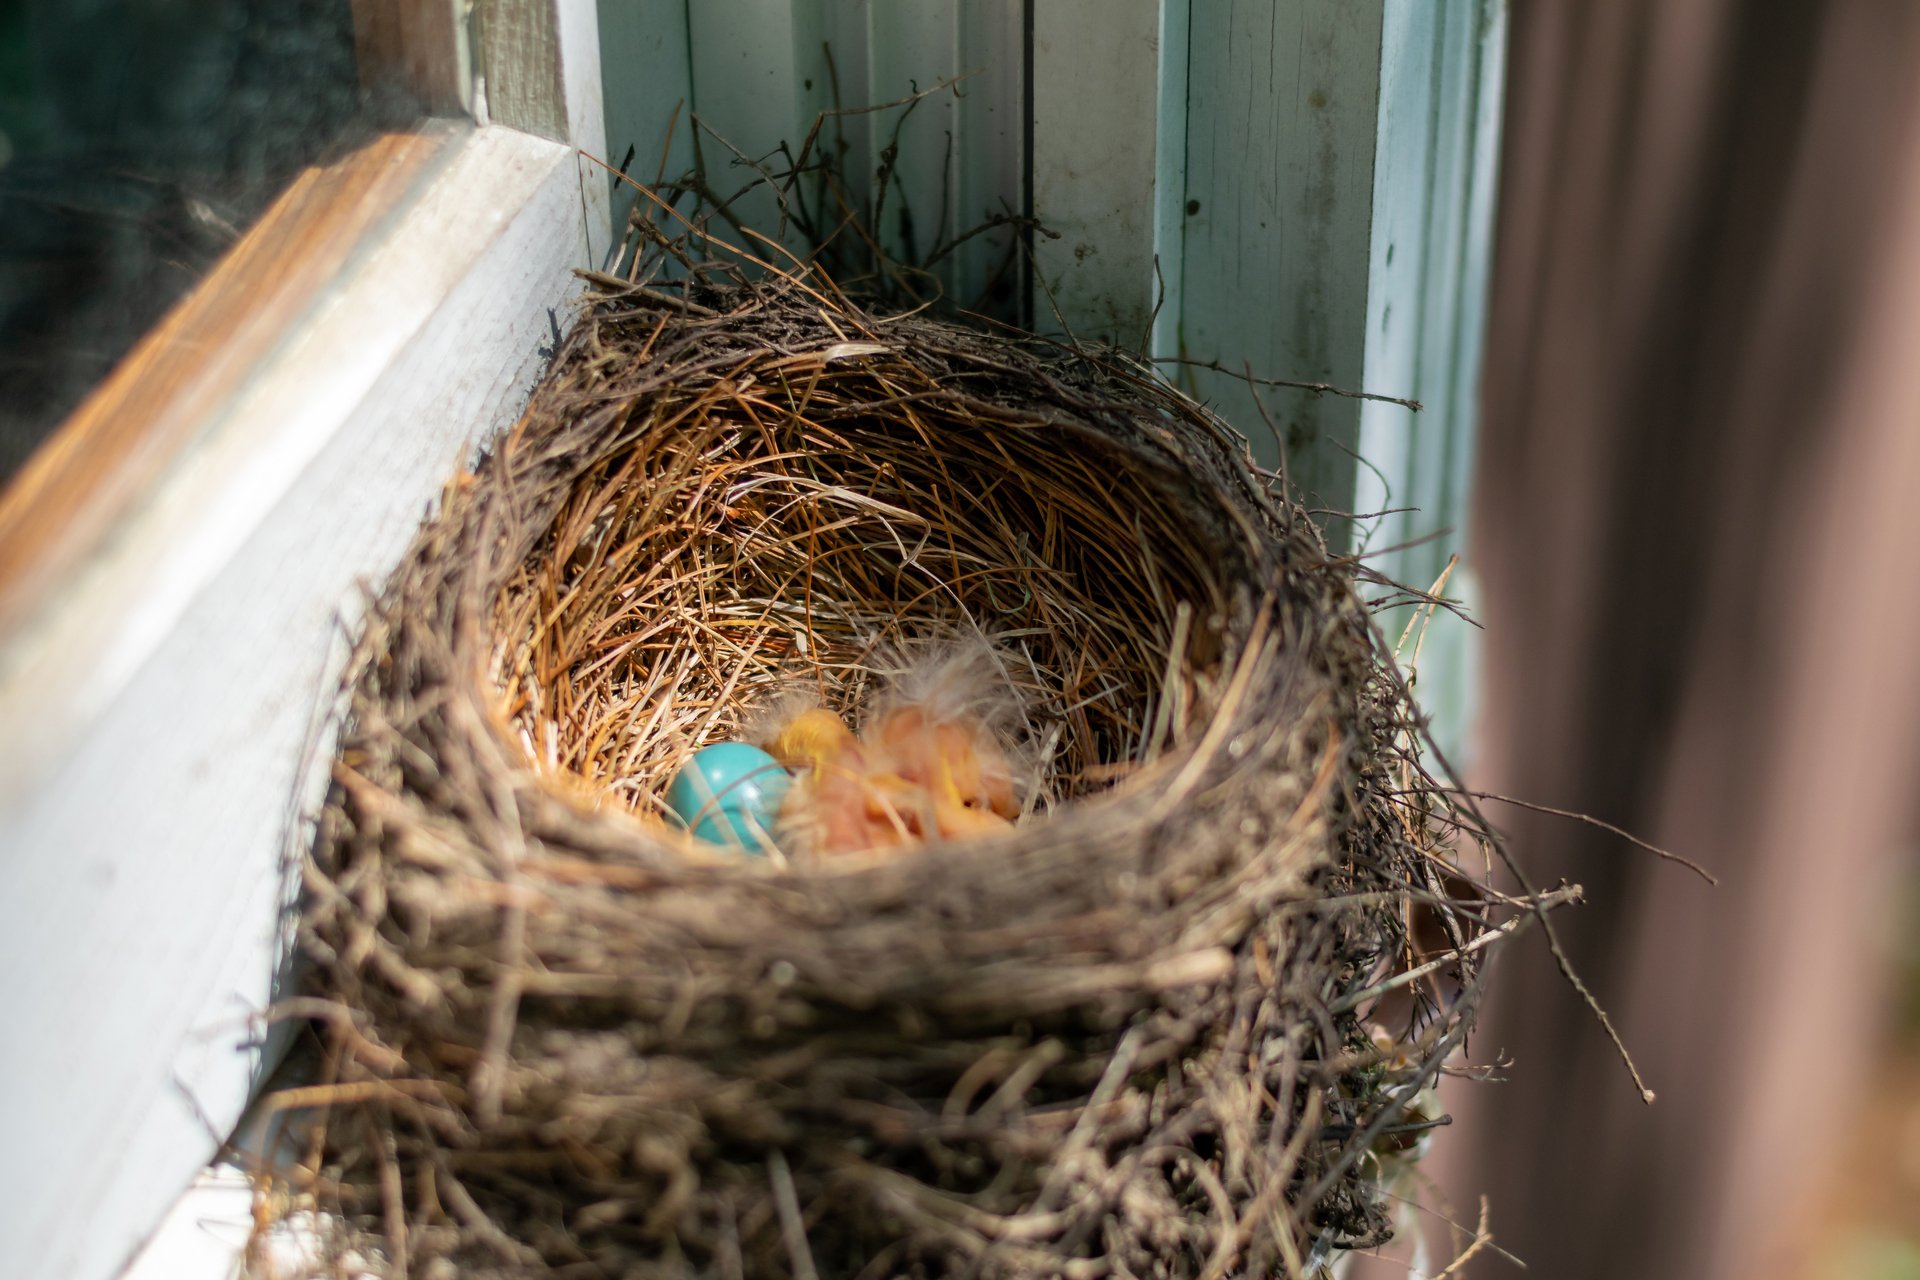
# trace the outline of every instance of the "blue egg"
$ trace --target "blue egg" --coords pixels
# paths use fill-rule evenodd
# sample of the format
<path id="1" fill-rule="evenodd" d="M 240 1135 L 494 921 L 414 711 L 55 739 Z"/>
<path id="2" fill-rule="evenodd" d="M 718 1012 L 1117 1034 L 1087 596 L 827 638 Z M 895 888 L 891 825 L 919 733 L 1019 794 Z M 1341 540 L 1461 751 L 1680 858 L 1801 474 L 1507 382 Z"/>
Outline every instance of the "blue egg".
<path id="1" fill-rule="evenodd" d="M 787 771 L 768 753 L 745 743 L 727 742 L 700 749 L 669 784 L 667 805 L 698 840 L 764 854 L 771 846 L 771 835 L 783 800 L 792 781 Z"/>

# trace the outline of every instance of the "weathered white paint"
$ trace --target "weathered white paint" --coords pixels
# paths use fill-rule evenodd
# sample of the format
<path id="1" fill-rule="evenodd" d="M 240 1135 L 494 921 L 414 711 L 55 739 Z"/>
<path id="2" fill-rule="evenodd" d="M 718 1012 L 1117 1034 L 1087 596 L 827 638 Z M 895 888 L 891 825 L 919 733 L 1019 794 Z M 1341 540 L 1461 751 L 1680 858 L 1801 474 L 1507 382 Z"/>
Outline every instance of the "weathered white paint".
<path id="1" fill-rule="evenodd" d="M 482 82 L 478 96 L 487 114 L 480 122 L 498 124 L 573 144 L 581 153 L 582 210 L 594 254 L 603 255 L 608 247 L 609 192 L 604 165 L 607 144 L 598 0 L 474 0 L 473 11 L 479 46 L 476 71 Z"/>
<path id="2" fill-rule="evenodd" d="M 283 947 L 277 932 L 286 858 L 301 844 L 324 778 L 327 715 L 362 586 L 390 568 L 444 480 L 480 438 L 515 414 L 541 364 L 539 350 L 585 256 L 578 173 L 571 148 L 500 128 L 472 132 L 428 189 L 357 255 L 327 307 L 290 338 L 31 630 L 9 638 L 0 696 L 8 790 L 0 800 L 0 970 L 18 976 L 0 991 L 0 1133 L 0 1274 L 91 1279 L 119 1268 L 239 1117 L 258 1063 L 248 1016 L 264 1008 Z"/>
<path id="3" fill-rule="evenodd" d="M 612 245 L 610 193 L 604 164 L 618 164 L 618 158 L 607 159 L 608 137 L 604 108 L 605 96 L 597 0 L 553 0 L 559 77 L 565 116 L 564 140 L 576 149 L 577 186 L 580 197 L 579 218 L 591 265 L 601 264 Z"/>
<path id="4" fill-rule="evenodd" d="M 248 1175 L 234 1166 L 223 1165 L 200 1172 L 187 1192 L 177 1200 L 120 1280 L 184 1280 L 203 1277 L 207 1280 L 231 1280 L 255 1230 L 253 1212 L 254 1188 Z M 274 1269 L 267 1275 L 300 1276 L 311 1270 L 320 1250 L 310 1222 L 296 1220 L 278 1225 L 264 1243 L 265 1262 Z"/>
<path id="5" fill-rule="evenodd" d="M 289 870 L 325 781 L 333 692 L 365 584 L 386 573 L 449 473 L 523 403 L 582 267 L 608 244 L 606 185 L 570 146 L 502 128 L 451 126 L 441 165 L 359 245 L 325 297 L 212 415 L 183 454 L 34 618 L 0 638 L 0 722 L 16 728 L 0 744 L 0 963 L 25 976 L 0 993 L 0 1126 L 10 1139 L 0 1166 L 0 1274 L 93 1277 L 116 1273 L 239 1117 L 262 1061 L 256 1024 L 287 948 L 279 929 Z M 596 10 L 591 0 L 544 4 L 563 134 L 585 151 L 604 151 Z M 160 1250 L 162 1268 L 193 1255 Z"/>

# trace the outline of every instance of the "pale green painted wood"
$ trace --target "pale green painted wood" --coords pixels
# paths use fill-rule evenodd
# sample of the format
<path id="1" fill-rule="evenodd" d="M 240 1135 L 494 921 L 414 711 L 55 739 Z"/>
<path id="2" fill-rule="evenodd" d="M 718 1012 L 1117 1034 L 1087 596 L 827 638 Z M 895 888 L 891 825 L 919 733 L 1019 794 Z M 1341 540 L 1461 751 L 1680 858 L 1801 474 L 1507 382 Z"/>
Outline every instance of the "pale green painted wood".
<path id="1" fill-rule="evenodd" d="M 691 165 L 696 147 L 716 191 L 730 196 L 754 176 L 714 135 L 776 174 L 800 154 L 820 112 L 900 100 L 971 71 L 959 90 L 928 94 L 909 111 L 898 108 L 825 120 L 815 145 L 830 148 L 853 200 L 880 211 L 882 241 L 896 258 L 916 260 L 994 214 L 1022 211 L 1022 145 L 1025 126 L 1023 5 L 1012 0 L 602 0 L 601 21 L 607 66 L 610 149 L 619 157 L 635 146 L 637 176 L 652 181 L 675 102 L 686 102 L 665 173 L 671 178 Z M 973 305 L 1010 256 L 1013 233 L 1004 231 L 970 240 L 942 257 L 936 272 L 942 286 L 964 305 Z M 778 227 L 776 201 L 759 191 L 736 207 L 742 221 L 764 233 Z M 1000 312 L 1012 315 L 1015 274 L 1001 283 Z M 884 164 L 890 173 L 884 200 L 874 183 Z M 789 248 L 804 249 L 804 236 L 788 235 Z M 689 115 L 696 114 L 705 128 L 688 132 Z M 897 142 L 896 159 L 883 154 Z"/>
<path id="2" fill-rule="evenodd" d="M 998 210 L 1026 206 L 1022 169 L 1031 168 L 1033 214 L 1063 238 L 1033 243 L 1041 284 L 1027 301 L 1036 327 L 1140 346 L 1150 329 L 1152 354 L 1218 361 L 1229 369 L 1420 399 L 1426 411 L 1274 387 L 1259 394 L 1278 424 L 1287 471 L 1314 506 L 1347 514 L 1415 504 L 1419 514 L 1326 522 L 1334 545 L 1382 548 L 1451 526 L 1452 538 L 1376 559 L 1387 573 L 1425 587 L 1464 540 L 1500 106 L 1506 0 L 1276 0 L 1266 5 L 1197 0 L 1037 0 L 1031 7 L 1031 106 L 1022 68 L 1030 53 L 1019 0 L 602 0 L 612 151 L 645 136 L 652 156 L 679 97 L 745 152 L 764 158 L 784 139 L 796 152 L 818 111 L 890 100 L 972 69 L 961 98 L 927 98 L 903 123 L 881 233 L 901 256 Z M 1424 656 L 1428 701 L 1456 744 L 1470 704 L 1471 652 L 1457 623 L 1431 631 Z M 899 122 L 899 112 L 844 117 L 824 131 L 856 200 L 874 200 L 873 176 Z M 1283 452 L 1240 378 L 1187 368 L 1178 380 L 1227 414 L 1267 466 L 1281 466 Z M 1007 238 L 980 238 L 940 266 L 949 294 L 969 300 L 1004 259 Z M 615 56 L 651 65 L 655 75 L 613 70 Z M 723 174 L 725 153 L 706 143 L 709 168 Z M 1450 585 L 1456 595 L 1471 585 L 1470 565 Z"/>
<path id="3" fill-rule="evenodd" d="M 1180 331 L 1182 354 L 1266 376 L 1357 387 L 1366 382 L 1365 342 L 1382 25 L 1380 0 L 1295 0 L 1262 4 L 1196 3 L 1192 8 L 1189 47 L 1184 301 Z M 1282 433 L 1290 476 L 1315 505 L 1350 508 L 1360 411 L 1356 401 L 1277 388 L 1260 393 Z M 1282 456 L 1243 381 L 1227 375 L 1194 371 L 1187 384 L 1249 435 L 1257 458 L 1276 467 Z"/>
<path id="4" fill-rule="evenodd" d="M 1156 272 L 1156 311 L 1150 355 L 1178 355 L 1180 347 L 1180 332 L 1185 300 L 1186 175 L 1191 23 L 1190 0 L 1163 0 L 1160 12 L 1158 90 L 1159 107 L 1156 134 L 1153 247 Z"/>
<path id="5" fill-rule="evenodd" d="M 993 304 L 981 295 L 998 276 L 998 312 L 1015 314 L 1013 287 L 1019 274 L 1005 272 L 1014 245 L 1011 229 L 980 235 L 942 252 L 966 232 L 997 214 L 1021 210 L 1021 152 L 1025 123 L 1022 7 L 1017 0 L 890 0 L 880 4 L 813 0 L 821 16 L 799 55 L 816 69 L 805 124 L 819 111 L 893 102 L 924 94 L 913 106 L 837 117 L 823 125 L 822 138 L 840 148 L 839 166 L 855 199 L 879 213 L 877 231 L 890 254 L 904 262 L 921 262 L 938 253 L 934 271 L 939 287 L 964 307 Z M 831 45 L 839 92 L 832 96 L 823 44 Z M 957 79 L 959 92 L 929 89 Z M 888 178 L 883 199 L 876 184 L 883 170 Z"/>
<path id="6" fill-rule="evenodd" d="M 1182 143 L 1181 131 L 1160 125 L 1179 116 L 1179 104 L 1161 101 L 1163 0 L 1052 0 L 1034 7 L 1032 213 L 1053 238 L 1037 237 L 1033 243 L 1041 287 L 1031 302 L 1037 328 L 1139 349 L 1147 345 L 1160 292 L 1155 273 L 1157 219 L 1180 164 L 1161 153 Z"/>
<path id="7" fill-rule="evenodd" d="M 1422 0 L 1386 0 L 1382 59 L 1381 115 L 1370 256 L 1366 385 L 1421 400 L 1422 412 L 1370 402 L 1361 407 L 1360 453 L 1367 463 L 1356 475 L 1355 509 L 1364 512 L 1397 508 L 1357 527 L 1374 568 L 1413 587 L 1430 588 L 1453 555 L 1465 551 L 1479 369 L 1483 338 L 1505 44 L 1505 0 L 1466 0 L 1441 6 Z M 1477 666 L 1476 634 L 1467 624 L 1441 612 L 1427 630 L 1414 680 L 1442 747 L 1458 763 L 1465 759 Z M 1463 561 L 1445 591 L 1472 602 L 1472 563 Z M 1414 613 L 1410 606 L 1382 615 L 1381 622 L 1396 638 Z"/>
<path id="8" fill-rule="evenodd" d="M 617 168 L 632 150 L 631 176 L 649 184 L 691 165 L 691 68 L 689 63 L 687 0 L 603 0 L 598 7 L 604 81 L 608 163 Z M 623 229 L 637 195 L 631 186 L 610 175 L 615 229 Z"/>
<path id="9" fill-rule="evenodd" d="M 1037 329 L 1159 354 L 1177 353 L 1183 298 L 1190 0 L 1051 0 L 1034 8 L 1033 47 L 1032 209 L 1043 232 L 1032 241 L 1038 275 L 1031 309 Z"/>
<path id="10" fill-rule="evenodd" d="M 805 11 L 801 6 L 757 0 L 689 0 L 688 13 L 692 106 L 700 125 L 694 131 L 694 154 L 703 165 L 710 185 L 741 224 L 770 235 L 779 224 L 778 203 L 768 189 L 748 190 L 757 177 L 751 162 L 779 170 L 785 165 L 777 150 L 783 141 L 797 150 L 805 130 L 800 123 L 804 99 L 795 53 Z M 736 244 L 759 257 L 769 252 L 759 244 Z M 728 241 L 738 241 L 731 228 L 716 228 Z"/>
<path id="11" fill-rule="evenodd" d="M 908 261 L 922 260 L 953 231 L 952 224 L 958 215 L 957 164 L 959 153 L 971 143 L 963 134 L 959 100 L 950 93 L 937 93 L 918 102 L 899 119 L 899 149 L 891 165 L 896 185 L 884 207 L 878 231 Z M 960 72 L 960 6 L 945 0 L 893 0 L 870 7 L 867 46 L 870 91 L 878 90 L 875 102 L 905 97 Z M 892 112 L 877 120 L 882 147 L 894 136 Z M 882 162 L 875 154 L 869 173 Z"/>
<path id="12" fill-rule="evenodd" d="M 961 129 L 956 142 L 958 203 L 953 225 L 963 229 L 995 215 L 1021 215 L 1027 208 L 1025 165 L 1028 107 L 1025 61 L 1027 38 L 1025 6 L 1015 0 L 963 0 L 960 30 L 960 69 L 976 73 L 962 85 Z M 957 249 L 946 280 L 955 297 L 1000 317 L 1020 317 L 1027 275 L 1018 237 L 1011 228 L 976 237 Z"/>

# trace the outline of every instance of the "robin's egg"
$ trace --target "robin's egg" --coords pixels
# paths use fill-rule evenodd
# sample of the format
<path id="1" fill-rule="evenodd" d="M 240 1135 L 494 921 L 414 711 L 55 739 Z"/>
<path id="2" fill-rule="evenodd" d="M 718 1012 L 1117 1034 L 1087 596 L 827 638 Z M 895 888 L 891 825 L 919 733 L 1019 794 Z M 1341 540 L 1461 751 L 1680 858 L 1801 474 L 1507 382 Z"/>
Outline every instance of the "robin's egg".
<path id="1" fill-rule="evenodd" d="M 668 807 L 695 837 L 709 843 L 737 847 L 752 853 L 765 853 L 772 845 L 771 833 L 792 779 L 786 769 L 769 753 L 745 743 L 727 742 L 700 749 L 672 780 L 666 796 Z"/>

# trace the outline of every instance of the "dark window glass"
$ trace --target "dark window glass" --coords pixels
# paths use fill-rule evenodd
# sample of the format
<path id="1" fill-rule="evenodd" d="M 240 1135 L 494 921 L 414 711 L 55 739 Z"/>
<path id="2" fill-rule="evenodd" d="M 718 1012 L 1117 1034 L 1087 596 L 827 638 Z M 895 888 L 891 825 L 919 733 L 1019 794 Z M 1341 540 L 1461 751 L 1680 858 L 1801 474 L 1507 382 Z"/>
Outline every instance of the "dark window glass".
<path id="1" fill-rule="evenodd" d="M 208 269 L 303 166 L 328 158 L 399 114 L 396 102 L 374 102 L 356 75 L 351 0 L 0 0 L 0 481 L 4 481 L 131 347 Z"/>

